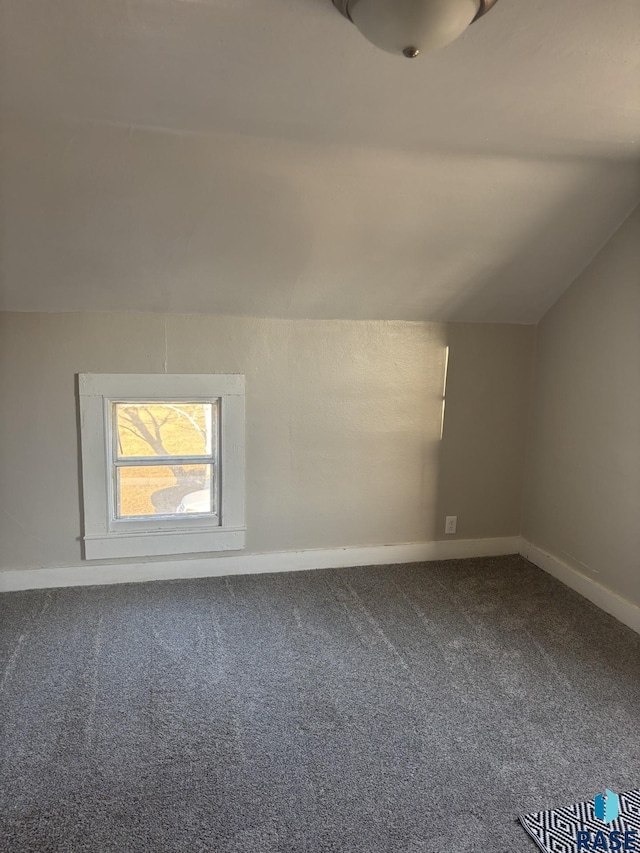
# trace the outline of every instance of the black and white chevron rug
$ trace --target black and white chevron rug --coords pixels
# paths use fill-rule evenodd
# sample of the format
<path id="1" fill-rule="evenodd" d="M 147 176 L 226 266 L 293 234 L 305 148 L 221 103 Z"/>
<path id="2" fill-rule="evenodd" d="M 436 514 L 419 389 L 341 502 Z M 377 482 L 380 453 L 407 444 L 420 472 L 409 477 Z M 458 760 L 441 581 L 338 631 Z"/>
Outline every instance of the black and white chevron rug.
<path id="1" fill-rule="evenodd" d="M 618 818 L 608 823 L 599 820 L 594 814 L 594 801 L 580 803 L 567 807 L 519 816 L 520 823 L 544 853 L 586 853 L 590 851 L 619 851 L 623 853 L 627 851 L 640 851 L 640 790 L 619 794 L 620 813 Z"/>

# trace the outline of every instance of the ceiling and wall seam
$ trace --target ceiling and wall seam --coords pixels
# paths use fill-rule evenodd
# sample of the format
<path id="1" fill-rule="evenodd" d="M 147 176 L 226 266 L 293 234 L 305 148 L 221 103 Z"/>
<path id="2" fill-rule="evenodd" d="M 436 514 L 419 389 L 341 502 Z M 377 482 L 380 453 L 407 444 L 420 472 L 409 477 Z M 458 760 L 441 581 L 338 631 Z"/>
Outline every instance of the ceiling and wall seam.
<path id="1" fill-rule="evenodd" d="M 87 0 L 78 16 L 75 1 L 3 0 L 0 167 L 0 245 L 0 310 L 192 313 L 263 317 L 535 324 L 589 263 L 640 198 L 637 127 L 640 115 L 634 66 L 640 10 L 635 0 L 617 0 L 614 12 L 599 0 L 581 0 L 579 17 L 571 5 L 550 0 L 502 2 L 451 46 L 408 62 L 374 49 L 326 0 L 243 0 L 237 3 L 118 0 L 108 4 Z"/>

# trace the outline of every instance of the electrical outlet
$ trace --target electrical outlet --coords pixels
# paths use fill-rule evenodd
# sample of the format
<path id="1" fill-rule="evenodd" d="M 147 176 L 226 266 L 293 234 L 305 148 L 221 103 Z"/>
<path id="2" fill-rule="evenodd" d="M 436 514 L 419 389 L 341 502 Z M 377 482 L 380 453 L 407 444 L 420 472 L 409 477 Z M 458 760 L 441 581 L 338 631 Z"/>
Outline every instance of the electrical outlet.
<path id="1" fill-rule="evenodd" d="M 457 530 L 457 516 L 447 516 L 445 523 L 445 534 L 450 535 L 455 534 Z"/>

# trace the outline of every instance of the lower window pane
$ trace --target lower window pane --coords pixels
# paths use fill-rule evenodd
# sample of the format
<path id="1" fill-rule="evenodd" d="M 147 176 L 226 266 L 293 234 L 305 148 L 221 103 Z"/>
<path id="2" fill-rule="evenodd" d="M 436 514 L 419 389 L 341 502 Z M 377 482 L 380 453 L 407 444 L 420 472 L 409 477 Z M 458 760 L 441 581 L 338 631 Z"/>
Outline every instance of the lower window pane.
<path id="1" fill-rule="evenodd" d="M 117 467 L 117 500 L 116 514 L 118 518 L 145 517 L 157 515 L 180 515 L 188 513 L 212 513 L 217 512 L 215 497 L 217 491 L 214 481 L 212 489 L 213 465 L 203 464 L 182 466 L 174 465 Z"/>

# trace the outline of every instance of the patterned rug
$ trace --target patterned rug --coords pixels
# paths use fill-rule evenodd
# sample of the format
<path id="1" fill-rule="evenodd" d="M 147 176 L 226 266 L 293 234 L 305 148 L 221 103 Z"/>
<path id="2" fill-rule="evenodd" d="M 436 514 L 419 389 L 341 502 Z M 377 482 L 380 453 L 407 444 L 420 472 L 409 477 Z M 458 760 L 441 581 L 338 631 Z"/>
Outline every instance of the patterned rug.
<path id="1" fill-rule="evenodd" d="M 619 815 L 616 819 L 606 822 L 596 817 L 594 801 L 580 803 L 567 807 L 519 816 L 520 821 L 524 828 L 544 853 L 580 853 L 590 851 L 621 851 L 640 851 L 640 790 L 619 794 Z"/>

